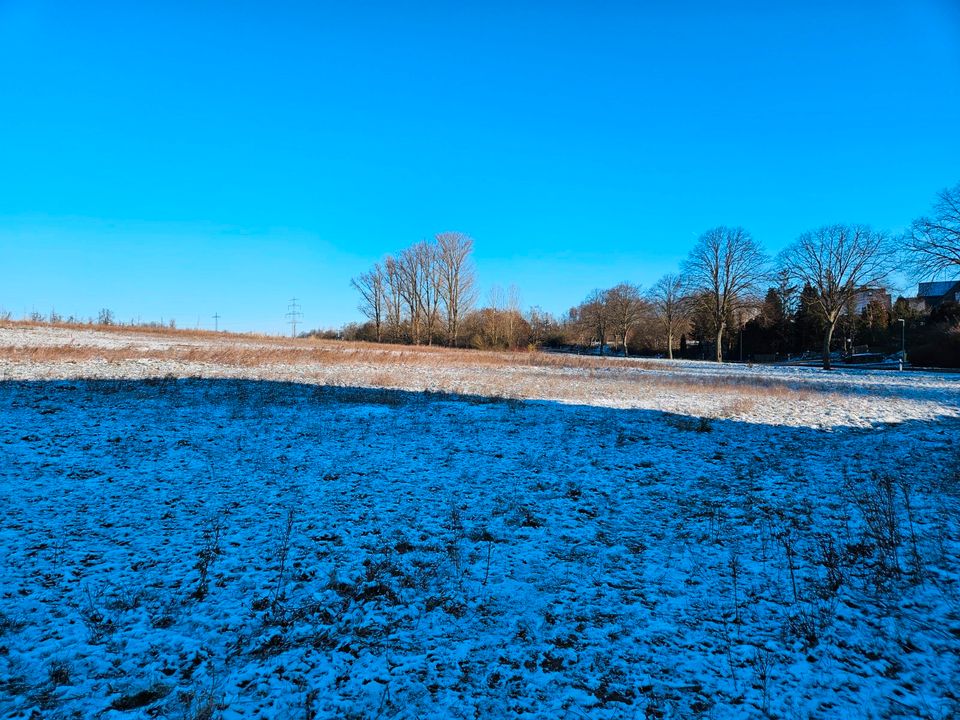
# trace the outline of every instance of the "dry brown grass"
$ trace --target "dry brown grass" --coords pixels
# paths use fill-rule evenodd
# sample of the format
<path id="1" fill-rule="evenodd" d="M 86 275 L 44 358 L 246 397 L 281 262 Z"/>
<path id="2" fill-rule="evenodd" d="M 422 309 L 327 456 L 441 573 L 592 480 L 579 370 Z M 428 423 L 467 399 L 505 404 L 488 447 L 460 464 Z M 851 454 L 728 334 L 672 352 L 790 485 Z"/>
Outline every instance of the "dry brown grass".
<path id="1" fill-rule="evenodd" d="M 92 331 L 131 336 L 136 335 L 174 339 L 212 339 L 226 337 L 246 339 L 254 339 L 261 341 L 283 340 L 275 336 L 252 333 L 243 334 L 194 329 L 174 328 L 151 325 L 104 325 L 85 323 L 69 323 L 63 322 L 51 323 L 9 319 L 11 320 L 0 320 L 0 327 L 17 328 L 51 328 L 80 331 Z"/>
<path id="2" fill-rule="evenodd" d="M 590 356 L 552 354 L 535 351 L 496 352 L 428 346 L 396 345 L 257 335 L 243 335 L 210 331 L 144 327 L 57 324 L 41 324 L 24 321 L 0 322 L 0 327 L 47 328 L 87 332 L 105 332 L 126 337 L 132 342 L 143 336 L 165 339 L 173 343 L 179 340 L 208 340 L 210 345 L 184 345 L 162 350 L 147 350 L 140 348 L 102 348 L 70 343 L 46 346 L 0 347 L 0 358 L 36 362 L 57 362 L 101 359 L 116 362 L 133 359 L 158 359 L 213 363 L 249 367 L 266 364 L 293 364 L 338 362 L 348 358 L 359 362 L 396 365 L 442 366 L 513 367 L 519 366 L 579 369 L 618 368 L 627 363 L 634 368 L 653 367 L 640 361 Z"/>
<path id="3" fill-rule="evenodd" d="M 641 387 L 732 396 L 730 414 L 742 414 L 758 400 L 805 400 L 822 393 L 814 389 L 800 389 L 786 380 L 734 374 L 700 375 L 672 367 L 664 362 L 531 351 L 499 352 L 424 346 L 412 346 L 230 334 L 205 331 L 111 326 L 40 325 L 23 322 L 6 322 L 0 326 L 57 328 L 78 333 L 78 342 L 48 345 L 0 346 L 0 360 L 30 364 L 77 363 L 96 361 L 119 363 L 144 360 L 247 369 L 352 366 L 376 368 L 368 381 L 377 387 L 402 387 L 405 369 L 481 371 L 485 369 L 513 371 L 506 375 L 485 377 L 481 383 L 492 392 L 506 397 L 531 397 L 547 389 L 556 397 L 576 399 L 603 392 L 612 397 L 636 393 Z M 82 332 L 103 331 L 128 339 L 132 345 L 106 348 L 82 343 Z M 172 344 L 166 348 L 135 347 L 137 339 L 160 338 Z"/>

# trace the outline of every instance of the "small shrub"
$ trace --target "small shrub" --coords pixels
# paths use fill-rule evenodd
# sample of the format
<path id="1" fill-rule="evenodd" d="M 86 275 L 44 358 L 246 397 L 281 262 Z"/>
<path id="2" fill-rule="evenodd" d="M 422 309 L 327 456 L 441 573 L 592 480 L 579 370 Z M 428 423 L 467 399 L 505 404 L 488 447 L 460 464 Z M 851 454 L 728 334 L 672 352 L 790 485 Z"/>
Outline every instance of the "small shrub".
<path id="1" fill-rule="evenodd" d="M 893 479 L 888 476 L 874 477 L 872 485 L 856 498 L 856 503 L 865 523 L 865 540 L 876 550 L 875 580 L 880 584 L 901 575 L 900 550 L 902 535 L 897 499 Z"/>
<path id="2" fill-rule="evenodd" d="M 669 423 L 678 429 L 685 431 L 703 433 L 708 433 L 712 431 L 712 422 L 710 418 L 704 417 L 686 417 L 676 416 L 668 419 Z"/>
<path id="3" fill-rule="evenodd" d="M 70 685 L 71 679 L 69 666 L 64 661 L 53 661 L 50 665 L 48 673 L 50 682 L 55 686 Z"/>
<path id="4" fill-rule="evenodd" d="M 0 612 L 0 635 L 11 632 L 17 631 L 25 627 L 25 623 L 23 621 L 15 619 L 6 614 L 7 613 Z"/>
<path id="5" fill-rule="evenodd" d="M 220 541 L 223 526 L 221 518 L 217 516 L 203 529 L 201 547 L 197 553 L 197 561 L 194 567 L 199 573 L 197 586 L 192 594 L 193 599 L 201 600 L 206 597 L 209 585 L 208 578 L 210 568 L 215 559 L 222 553 Z"/>
<path id="6" fill-rule="evenodd" d="M 171 687 L 160 684 L 155 684 L 149 688 L 128 695 L 124 695 L 117 698 L 111 703 L 110 708 L 119 711 L 129 711 L 138 709 L 144 707 L 164 698 L 171 692 Z"/>

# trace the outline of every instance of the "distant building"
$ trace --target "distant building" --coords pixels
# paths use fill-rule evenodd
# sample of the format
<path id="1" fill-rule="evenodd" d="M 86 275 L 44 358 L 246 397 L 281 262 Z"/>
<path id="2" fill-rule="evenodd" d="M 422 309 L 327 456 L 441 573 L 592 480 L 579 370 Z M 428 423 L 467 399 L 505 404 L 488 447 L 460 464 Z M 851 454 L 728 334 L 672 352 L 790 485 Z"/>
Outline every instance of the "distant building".
<path id="1" fill-rule="evenodd" d="M 853 300 L 855 314 L 860 315 L 870 302 L 875 301 L 881 303 L 884 308 L 889 311 L 892 307 L 891 296 L 886 289 L 878 287 L 862 287 L 857 290 Z"/>
<path id="2" fill-rule="evenodd" d="M 960 302 L 960 279 L 945 281 L 933 281 L 919 283 L 917 298 L 907 298 L 911 308 L 926 311 L 932 310 L 945 302 Z"/>

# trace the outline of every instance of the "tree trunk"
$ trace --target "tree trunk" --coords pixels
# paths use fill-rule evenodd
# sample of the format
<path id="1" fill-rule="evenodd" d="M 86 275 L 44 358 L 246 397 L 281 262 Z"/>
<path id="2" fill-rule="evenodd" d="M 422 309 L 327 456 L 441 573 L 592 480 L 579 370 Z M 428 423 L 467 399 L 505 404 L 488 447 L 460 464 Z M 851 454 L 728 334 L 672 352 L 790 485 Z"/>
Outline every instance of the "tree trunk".
<path id="1" fill-rule="evenodd" d="M 668 359 L 673 360 L 672 343 L 672 337 L 673 339 L 672 331 L 668 330 Z"/>
<path id="2" fill-rule="evenodd" d="M 836 320 L 828 323 L 825 334 L 823 349 L 823 369 L 827 370 L 831 370 L 830 347 L 834 330 L 836 324 Z"/>
<path id="3" fill-rule="evenodd" d="M 716 338 L 716 362 L 721 364 L 723 355 L 722 352 L 722 340 L 724 327 L 722 323 L 718 327 Z"/>

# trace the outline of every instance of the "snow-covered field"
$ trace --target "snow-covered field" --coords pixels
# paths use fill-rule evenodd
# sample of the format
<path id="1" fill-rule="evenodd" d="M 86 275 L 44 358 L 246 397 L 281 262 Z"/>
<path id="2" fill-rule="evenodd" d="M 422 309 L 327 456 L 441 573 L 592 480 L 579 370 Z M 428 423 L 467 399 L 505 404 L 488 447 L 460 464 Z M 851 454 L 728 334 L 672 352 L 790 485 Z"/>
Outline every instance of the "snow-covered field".
<path id="1" fill-rule="evenodd" d="M 14 718 L 507 718 L 809 718 L 951 718 L 960 709 L 960 375 L 848 373 L 668 362 L 548 363 L 535 358 L 470 361 L 470 355 L 334 345 L 287 363 L 278 352 L 263 366 L 239 360 L 221 346 L 256 348 L 258 340 L 184 338 L 13 326 L 0 330 L 0 716 Z"/>

